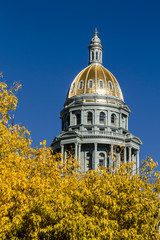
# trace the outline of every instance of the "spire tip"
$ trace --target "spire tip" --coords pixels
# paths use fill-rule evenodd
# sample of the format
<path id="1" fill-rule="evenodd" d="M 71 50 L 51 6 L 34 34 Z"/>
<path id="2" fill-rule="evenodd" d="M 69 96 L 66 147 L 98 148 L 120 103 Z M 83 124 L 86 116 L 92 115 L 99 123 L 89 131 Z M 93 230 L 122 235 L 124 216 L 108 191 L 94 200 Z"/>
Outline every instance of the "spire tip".
<path id="1" fill-rule="evenodd" d="M 95 29 L 94 34 L 96 37 L 98 35 L 98 31 L 96 27 Z"/>

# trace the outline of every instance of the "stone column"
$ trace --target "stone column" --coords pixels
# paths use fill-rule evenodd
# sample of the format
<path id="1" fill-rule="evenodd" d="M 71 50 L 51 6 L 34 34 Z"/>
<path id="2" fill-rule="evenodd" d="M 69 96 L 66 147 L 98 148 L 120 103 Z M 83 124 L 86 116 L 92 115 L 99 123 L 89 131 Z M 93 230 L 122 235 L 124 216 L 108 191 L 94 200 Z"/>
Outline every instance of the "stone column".
<path id="1" fill-rule="evenodd" d="M 72 111 L 70 111 L 70 126 L 74 125 L 73 124 L 73 118 Z"/>
<path id="2" fill-rule="evenodd" d="M 67 155 L 66 147 L 65 145 L 64 152 L 64 158 L 66 161 Z"/>
<path id="3" fill-rule="evenodd" d="M 119 116 L 119 127 L 122 127 L 122 123 L 121 125 L 122 119 L 122 113 L 120 113 Z"/>
<path id="4" fill-rule="evenodd" d="M 79 143 L 78 146 L 78 157 L 80 163 L 81 160 L 81 143 Z"/>
<path id="5" fill-rule="evenodd" d="M 126 147 L 124 147 L 124 163 L 126 163 Z"/>
<path id="6" fill-rule="evenodd" d="M 61 152 L 62 156 L 61 161 L 64 162 L 64 146 L 65 145 L 61 144 Z"/>
<path id="7" fill-rule="evenodd" d="M 98 162 L 97 151 L 97 143 L 94 143 L 94 154 L 93 167 L 94 170 L 97 170 L 98 166 Z"/>
<path id="8" fill-rule="evenodd" d="M 129 147 L 129 163 L 131 163 L 131 147 Z"/>
<path id="9" fill-rule="evenodd" d="M 111 143 L 110 148 L 110 152 L 109 163 L 109 167 L 113 167 L 113 145 Z"/>
<path id="10" fill-rule="evenodd" d="M 75 159 L 77 162 L 77 145 L 79 144 L 75 143 Z"/>
<path id="11" fill-rule="evenodd" d="M 126 122 L 126 130 L 128 130 L 128 117 L 127 115 Z"/>
<path id="12" fill-rule="evenodd" d="M 118 153 L 117 163 L 117 167 L 120 162 L 120 153 Z"/>
<path id="13" fill-rule="evenodd" d="M 95 109 L 94 112 L 94 122 L 95 126 L 97 124 L 99 124 L 97 120 L 98 120 L 97 109 Z"/>
<path id="14" fill-rule="evenodd" d="M 133 153 L 132 155 L 132 163 L 135 163 L 133 165 L 133 175 L 137 174 L 136 173 L 136 163 L 133 162 L 135 162 L 135 157 Z"/>
<path id="15" fill-rule="evenodd" d="M 108 111 L 107 114 L 107 126 L 110 126 L 111 125 L 110 116 L 110 111 Z"/>
<path id="16" fill-rule="evenodd" d="M 136 155 L 137 155 L 136 168 L 137 174 L 139 174 L 139 150 L 137 150 Z"/>

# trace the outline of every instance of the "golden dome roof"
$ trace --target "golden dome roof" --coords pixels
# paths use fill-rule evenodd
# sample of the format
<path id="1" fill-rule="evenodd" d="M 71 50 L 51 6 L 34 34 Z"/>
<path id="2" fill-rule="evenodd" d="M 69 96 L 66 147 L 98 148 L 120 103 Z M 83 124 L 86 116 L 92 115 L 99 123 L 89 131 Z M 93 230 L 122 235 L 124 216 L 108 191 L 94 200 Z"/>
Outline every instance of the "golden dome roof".
<path id="1" fill-rule="evenodd" d="M 113 74 L 100 64 L 92 64 L 87 67 L 80 72 L 73 81 L 69 90 L 67 98 L 71 98 L 76 95 L 87 94 L 94 94 L 94 93 L 102 95 L 108 95 L 120 98 L 123 101 L 123 97 L 121 89 L 116 79 L 113 75 Z"/>

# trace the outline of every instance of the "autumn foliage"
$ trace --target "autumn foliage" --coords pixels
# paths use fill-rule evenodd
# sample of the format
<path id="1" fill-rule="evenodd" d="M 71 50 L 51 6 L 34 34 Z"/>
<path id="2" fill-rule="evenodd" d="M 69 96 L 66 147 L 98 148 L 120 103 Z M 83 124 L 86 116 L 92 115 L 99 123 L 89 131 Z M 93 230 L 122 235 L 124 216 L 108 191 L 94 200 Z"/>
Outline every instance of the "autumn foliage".
<path id="1" fill-rule="evenodd" d="M 142 162 L 141 175 L 135 175 L 132 170 L 133 168 L 132 164 L 120 165 L 113 173 L 112 169 L 102 168 L 96 171 L 91 170 L 84 174 L 79 168 L 79 164 L 74 161 L 74 157 L 70 155 L 64 165 L 60 162 L 61 154 L 54 155 L 49 147 L 48 149 L 44 140 L 39 148 L 32 148 L 30 134 L 25 128 L 15 124 L 14 127 L 10 125 L 10 112 L 16 109 L 17 99 L 15 93 L 18 89 L 20 85 L 14 85 L 13 89 L 7 90 L 7 86 L 3 81 L 0 84 L 0 192 L 0 239 L 24 240 L 53 239 L 65 240 L 70 239 L 121 240 L 130 239 L 139 240 L 158 239 L 159 235 L 158 229 L 159 217 L 159 210 L 160 174 L 155 171 L 156 164 L 151 157 Z"/>

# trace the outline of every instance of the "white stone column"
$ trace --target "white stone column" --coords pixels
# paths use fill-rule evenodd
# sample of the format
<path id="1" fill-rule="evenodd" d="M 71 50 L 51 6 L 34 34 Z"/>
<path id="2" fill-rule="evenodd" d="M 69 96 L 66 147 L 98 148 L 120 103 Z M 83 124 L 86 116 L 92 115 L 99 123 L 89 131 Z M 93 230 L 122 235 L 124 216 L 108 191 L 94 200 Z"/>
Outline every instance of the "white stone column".
<path id="1" fill-rule="evenodd" d="M 98 124 L 97 119 L 98 121 L 97 109 L 95 109 L 94 112 L 94 123 L 95 125 Z"/>
<path id="2" fill-rule="evenodd" d="M 66 146 L 65 145 L 64 152 L 64 160 L 66 160 L 67 156 Z"/>
<path id="3" fill-rule="evenodd" d="M 96 170 L 97 170 L 98 166 L 98 162 L 97 151 L 97 143 L 94 143 L 94 160 L 92 161 L 94 161 L 92 165 L 93 165 L 93 169 Z"/>
<path id="4" fill-rule="evenodd" d="M 136 163 L 133 162 L 135 162 L 135 158 L 134 154 L 132 154 L 132 158 L 133 168 L 133 175 L 137 174 L 136 173 Z"/>
<path id="5" fill-rule="evenodd" d="M 126 163 L 126 147 L 124 147 L 124 163 Z"/>
<path id="6" fill-rule="evenodd" d="M 118 153 L 117 166 L 120 162 L 120 153 Z"/>
<path id="7" fill-rule="evenodd" d="M 122 127 L 122 123 L 121 125 L 122 119 L 122 113 L 120 113 L 119 116 L 119 127 Z"/>
<path id="8" fill-rule="evenodd" d="M 136 155 L 137 155 L 136 168 L 137 174 L 139 174 L 139 150 L 137 150 Z"/>
<path id="9" fill-rule="evenodd" d="M 126 122 L 126 130 L 128 130 L 128 117 L 127 115 Z"/>
<path id="10" fill-rule="evenodd" d="M 72 111 L 70 111 L 70 126 L 74 125 L 73 124 L 73 118 Z"/>
<path id="11" fill-rule="evenodd" d="M 110 152 L 109 163 L 109 167 L 113 167 L 113 145 L 111 143 L 110 148 Z"/>
<path id="12" fill-rule="evenodd" d="M 78 157 L 80 163 L 81 160 L 81 143 L 79 143 L 78 146 Z"/>
<path id="13" fill-rule="evenodd" d="M 110 111 L 108 111 L 107 118 L 107 126 L 110 126 L 111 125 L 110 116 Z"/>
<path id="14" fill-rule="evenodd" d="M 64 146 L 65 145 L 61 144 L 61 152 L 62 156 L 61 161 L 64 162 Z"/>
<path id="15" fill-rule="evenodd" d="M 131 163 L 131 147 L 129 147 L 129 163 Z"/>
<path id="16" fill-rule="evenodd" d="M 77 145 L 79 144 L 75 143 L 75 159 L 77 162 Z"/>

